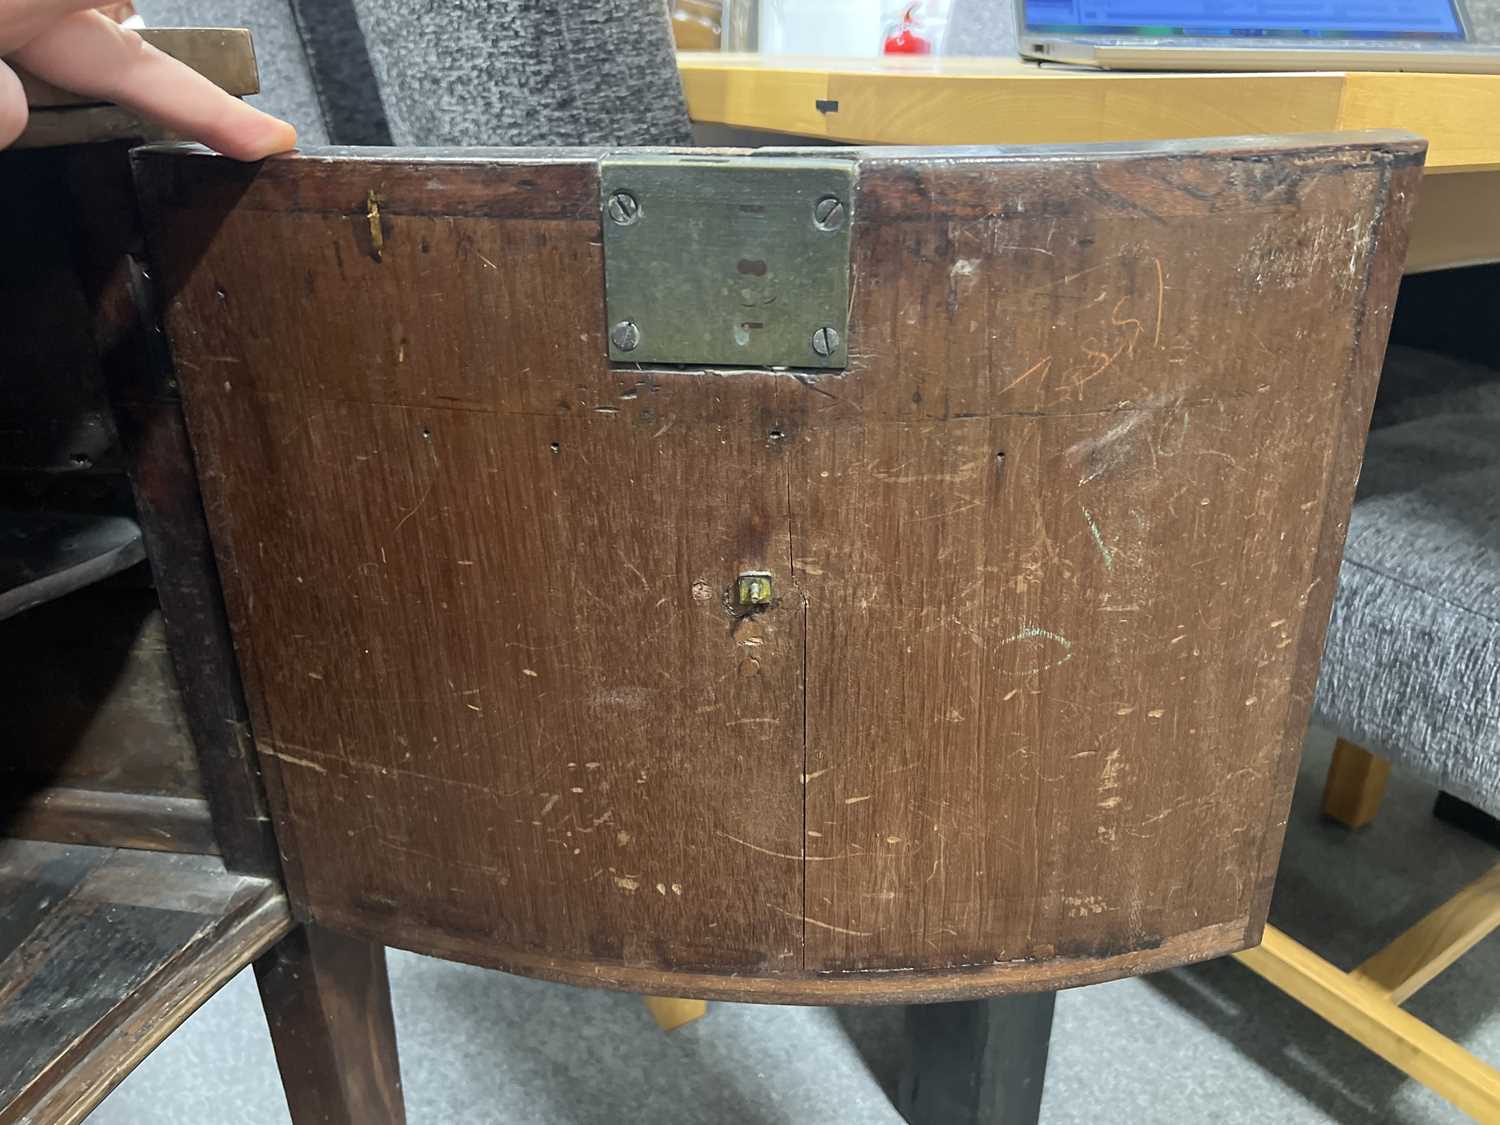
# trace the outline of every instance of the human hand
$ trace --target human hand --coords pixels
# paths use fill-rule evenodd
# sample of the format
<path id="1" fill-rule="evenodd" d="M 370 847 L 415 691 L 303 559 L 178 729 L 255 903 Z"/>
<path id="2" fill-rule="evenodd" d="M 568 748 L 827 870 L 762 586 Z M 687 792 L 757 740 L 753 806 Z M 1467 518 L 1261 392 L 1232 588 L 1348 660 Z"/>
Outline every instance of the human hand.
<path id="1" fill-rule="evenodd" d="M 0 0 L 0 149 L 12 143 L 25 127 L 29 110 L 18 76 L 6 63 L 11 61 L 42 79 L 73 93 L 123 105 L 180 135 L 196 139 L 222 153 L 243 160 L 254 160 L 295 147 L 296 131 L 290 124 L 257 110 L 213 85 L 208 79 L 150 45 L 94 8 L 96 0 Z"/>

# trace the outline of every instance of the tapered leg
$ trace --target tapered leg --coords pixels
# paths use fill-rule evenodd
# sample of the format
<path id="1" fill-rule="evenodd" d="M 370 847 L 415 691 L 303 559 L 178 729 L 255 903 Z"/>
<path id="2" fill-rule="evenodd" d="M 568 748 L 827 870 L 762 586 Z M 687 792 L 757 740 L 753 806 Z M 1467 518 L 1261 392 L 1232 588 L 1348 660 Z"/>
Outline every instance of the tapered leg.
<path id="1" fill-rule="evenodd" d="M 312 926 L 300 926 L 255 962 L 255 970 L 291 1115 L 294 1125 L 404 1125 L 405 1118 L 384 948 Z"/>
<path id="2" fill-rule="evenodd" d="M 1325 784 L 1322 813 L 1352 829 L 1365 826 L 1374 819 L 1382 800 L 1390 769 L 1389 762 L 1350 742 L 1340 739 L 1336 743 Z"/>
<path id="3" fill-rule="evenodd" d="M 897 1107 L 910 1125 L 1035 1125 L 1039 1118 L 1055 998 L 1053 993 L 1034 993 L 990 1000 L 910 1006 L 906 1009 L 907 1060 L 900 1081 Z"/>

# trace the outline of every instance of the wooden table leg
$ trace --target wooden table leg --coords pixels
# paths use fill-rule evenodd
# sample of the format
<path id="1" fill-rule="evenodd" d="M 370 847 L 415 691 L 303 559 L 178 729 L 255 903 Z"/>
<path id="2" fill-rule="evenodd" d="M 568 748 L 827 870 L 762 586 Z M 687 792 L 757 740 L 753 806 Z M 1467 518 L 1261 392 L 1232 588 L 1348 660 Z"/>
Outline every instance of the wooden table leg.
<path id="1" fill-rule="evenodd" d="M 405 1117 L 384 948 L 314 926 L 300 926 L 255 962 L 255 970 L 291 1115 L 294 1125 L 404 1125 Z"/>
<path id="2" fill-rule="evenodd" d="M 1055 998 L 1051 992 L 1019 995 L 989 1000 L 908 1006 L 906 1010 L 907 1059 L 899 1084 L 898 1108 L 909 1125 L 1035 1125 L 1039 1118 Z"/>

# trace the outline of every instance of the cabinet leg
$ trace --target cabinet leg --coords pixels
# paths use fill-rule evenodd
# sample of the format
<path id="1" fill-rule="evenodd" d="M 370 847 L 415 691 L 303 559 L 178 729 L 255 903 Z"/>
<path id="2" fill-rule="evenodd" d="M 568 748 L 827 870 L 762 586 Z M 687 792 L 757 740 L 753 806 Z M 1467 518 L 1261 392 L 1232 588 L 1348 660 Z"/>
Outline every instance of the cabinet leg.
<path id="1" fill-rule="evenodd" d="M 978 1001 L 907 1006 L 906 1013 L 907 1060 L 899 1083 L 898 1108 L 909 1125 L 1035 1125 L 1039 1117 L 1055 1000 L 1054 993 L 1035 993 Z"/>
<path id="2" fill-rule="evenodd" d="M 404 1125 L 405 1117 L 384 948 L 311 925 L 298 927 L 257 961 L 255 970 L 292 1119 L 295 1125 Z"/>

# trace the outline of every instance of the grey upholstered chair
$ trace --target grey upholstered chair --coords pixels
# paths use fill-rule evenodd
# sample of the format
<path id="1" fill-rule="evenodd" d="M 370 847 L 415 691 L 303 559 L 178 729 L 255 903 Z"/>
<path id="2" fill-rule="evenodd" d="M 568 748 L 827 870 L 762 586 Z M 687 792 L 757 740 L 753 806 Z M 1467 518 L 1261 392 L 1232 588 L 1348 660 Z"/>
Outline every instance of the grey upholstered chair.
<path id="1" fill-rule="evenodd" d="M 691 133 L 673 53 L 672 37 L 664 0 L 202 0 L 136 0 L 143 17 L 155 26 L 246 26 L 253 32 L 264 93 L 253 101 L 297 125 L 304 144 L 390 144 L 415 146 L 670 145 L 690 143 Z"/>
<path id="2" fill-rule="evenodd" d="M 1392 349 L 1348 534 L 1343 567 L 1328 636 L 1316 706 L 1322 721 L 1347 740 L 1337 751 L 1326 811 L 1354 827 L 1372 818 L 1385 768 L 1393 762 L 1493 815 L 1500 814 L 1500 374 L 1409 349 Z M 1349 770 L 1368 775 L 1362 810 L 1344 807 L 1339 794 L 1352 792 Z M 1421 386 L 1445 389 L 1422 394 Z M 1372 763 L 1371 751 L 1386 764 Z"/>
<path id="3" fill-rule="evenodd" d="M 1345 550 L 1316 700 L 1318 718 L 1340 735 L 1326 782 L 1323 811 L 1353 829 L 1374 819 L 1393 762 L 1476 808 L 1475 816 L 1500 814 L 1500 373 L 1410 349 L 1393 348 L 1388 356 Z M 1400 1007 L 1406 1000 L 1500 924 L 1500 861 L 1489 871 L 1347 974 L 1301 946 L 1296 949 L 1297 976 L 1276 975 L 1253 950 L 1240 955 L 1244 963 L 1355 1038 L 1390 1059 L 1392 1042 L 1440 1090 L 1472 1093 L 1469 1110 L 1500 1104 L 1500 1074 Z"/>

